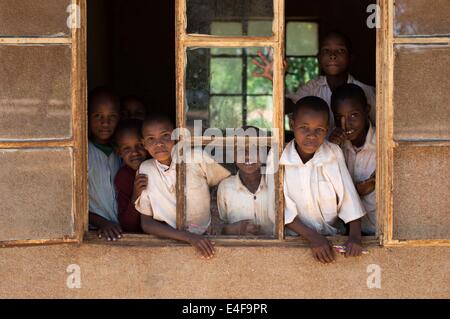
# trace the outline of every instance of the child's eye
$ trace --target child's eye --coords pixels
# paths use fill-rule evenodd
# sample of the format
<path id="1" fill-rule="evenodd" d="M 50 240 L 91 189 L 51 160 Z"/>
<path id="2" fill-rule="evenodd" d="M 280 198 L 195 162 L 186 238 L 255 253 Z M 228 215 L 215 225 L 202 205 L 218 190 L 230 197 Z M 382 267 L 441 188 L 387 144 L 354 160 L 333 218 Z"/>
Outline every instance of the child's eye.
<path id="1" fill-rule="evenodd" d="M 321 135 L 326 131 L 322 128 L 317 128 L 315 131 L 316 134 Z"/>
<path id="2" fill-rule="evenodd" d="M 351 115 L 352 118 L 356 118 L 360 115 L 358 113 L 354 113 L 352 114 Z"/>

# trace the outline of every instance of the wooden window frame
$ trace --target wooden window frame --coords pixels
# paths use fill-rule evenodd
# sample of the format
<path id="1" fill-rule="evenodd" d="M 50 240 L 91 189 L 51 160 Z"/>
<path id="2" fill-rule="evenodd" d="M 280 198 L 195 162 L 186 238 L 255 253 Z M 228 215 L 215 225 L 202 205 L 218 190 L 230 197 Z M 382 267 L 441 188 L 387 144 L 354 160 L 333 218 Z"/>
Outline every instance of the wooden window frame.
<path id="1" fill-rule="evenodd" d="M 409 247 L 420 246 L 450 246 L 450 239 L 397 240 L 393 238 L 393 218 L 394 214 L 393 209 L 394 169 L 394 150 L 399 147 L 404 146 L 450 146 L 450 141 L 422 140 L 418 141 L 405 139 L 394 140 L 394 66 L 395 58 L 394 53 L 395 45 L 400 44 L 450 44 L 450 37 L 431 37 L 398 36 L 394 35 L 395 12 L 395 0 L 377 0 L 381 12 L 380 17 L 381 28 L 377 30 L 377 63 L 377 80 L 376 84 L 377 96 L 377 168 L 376 183 L 377 205 L 377 233 L 383 246 L 405 246 Z"/>
<path id="2" fill-rule="evenodd" d="M 8 241 L 0 243 L 2 247 L 13 246 L 71 243 L 81 243 L 84 237 L 88 243 L 94 244 L 167 246 L 184 244 L 175 241 L 157 239 L 153 236 L 145 235 L 129 234 L 119 242 L 109 243 L 98 238 L 95 234 L 86 232 L 88 228 L 87 153 L 88 140 L 87 135 L 87 30 L 86 0 L 71 0 L 80 10 L 81 19 L 80 28 L 74 28 L 69 37 L 0 37 L 0 44 L 36 44 L 40 45 L 55 44 L 70 44 L 72 51 L 72 137 L 67 139 L 57 139 L 38 141 L 0 141 L 0 149 L 16 149 L 65 147 L 74 149 L 73 168 L 73 205 L 75 236 L 70 238 Z M 394 36 L 394 0 L 377 0 L 380 10 L 381 28 L 377 29 L 376 46 L 377 135 L 377 168 L 376 185 L 378 222 L 376 237 L 370 236 L 363 238 L 363 242 L 368 245 L 401 246 L 450 246 L 450 239 L 436 240 L 393 240 L 393 153 L 395 148 L 404 145 L 450 146 L 450 141 L 437 141 L 429 140 L 421 141 L 393 140 L 393 111 L 394 45 L 399 44 L 450 44 L 450 37 L 404 37 Z M 224 37 L 186 34 L 186 0 L 176 0 L 176 71 L 177 127 L 185 128 L 185 83 L 186 49 L 190 47 L 260 47 L 265 46 L 272 47 L 274 51 L 274 60 L 273 103 L 274 111 L 273 120 L 280 128 L 284 128 L 284 82 L 283 69 L 285 21 L 284 8 L 284 0 L 274 0 L 273 36 L 267 37 Z M 283 182 L 284 170 L 281 166 L 274 179 L 278 184 L 276 196 L 277 217 L 275 239 L 264 240 L 231 236 L 216 237 L 220 245 L 242 245 L 259 246 L 281 245 L 309 246 L 304 239 L 284 238 L 284 209 Z M 181 229 L 184 222 L 184 191 L 186 174 L 184 165 L 178 165 L 177 170 L 177 187 L 177 227 Z M 280 146 L 284 145 L 284 130 L 280 129 L 277 136 L 273 136 Z M 338 242 L 343 242 L 346 237 L 338 236 L 331 238 Z M 279 147 L 277 155 L 281 156 L 284 147 Z"/>
<path id="3" fill-rule="evenodd" d="M 39 140 L 5 141 L 0 141 L 0 149 L 17 149 L 21 150 L 30 149 L 55 148 L 69 148 L 73 150 L 72 169 L 73 176 L 72 195 L 72 211 L 74 219 L 74 236 L 52 239 L 37 239 L 4 241 L 0 242 L 1 247 L 53 244 L 72 243 L 81 243 L 87 224 L 88 199 L 87 184 L 87 103 L 86 32 L 86 0 L 72 0 L 70 4 L 78 6 L 80 13 L 80 28 L 72 28 L 69 36 L 57 37 L 22 37 L 18 36 L 10 37 L 0 37 L 0 44 L 19 45 L 71 45 L 71 106 L 71 117 L 72 133 L 70 138 L 62 138 Z"/>
<path id="4" fill-rule="evenodd" d="M 185 79 L 185 67 L 187 63 L 186 54 L 186 50 L 190 48 L 201 47 L 217 47 L 221 48 L 240 47 L 270 47 L 273 49 L 274 63 L 273 72 L 274 76 L 273 87 L 273 121 L 279 128 L 283 128 L 284 100 L 284 85 L 283 68 L 284 46 L 284 0 L 273 0 L 274 7 L 273 14 L 272 36 L 264 37 L 242 36 L 227 37 L 206 35 L 187 34 L 187 29 L 186 0 L 176 0 L 175 4 L 176 10 L 176 112 L 177 115 L 176 122 L 178 128 L 186 128 L 185 95 L 186 82 Z M 182 230 L 185 220 L 185 196 L 186 166 L 184 163 L 177 165 L 177 228 Z M 277 215 L 275 229 L 275 239 L 284 240 L 284 202 L 281 187 L 283 180 L 283 170 L 281 167 L 275 175 L 275 182 L 279 186 L 274 188 L 278 190 L 275 195 L 275 201 L 277 209 Z M 271 137 L 277 141 L 279 157 L 283 150 L 284 130 L 280 129 L 277 136 Z"/>

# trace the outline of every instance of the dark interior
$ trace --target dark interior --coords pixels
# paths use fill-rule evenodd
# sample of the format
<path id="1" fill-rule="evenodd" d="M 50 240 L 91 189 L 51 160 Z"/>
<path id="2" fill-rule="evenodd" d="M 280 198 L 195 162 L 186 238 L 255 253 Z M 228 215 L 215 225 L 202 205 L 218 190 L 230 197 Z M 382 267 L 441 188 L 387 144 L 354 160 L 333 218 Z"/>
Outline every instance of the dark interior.
<path id="1" fill-rule="evenodd" d="M 88 4 L 88 83 L 89 89 L 99 86 L 110 86 L 121 96 L 133 94 L 142 98 L 150 110 L 167 112 L 175 116 L 175 1 L 121 0 L 90 0 Z M 366 27 L 366 20 L 369 15 L 365 10 L 374 0 L 286 0 L 286 19 L 305 18 L 319 22 L 319 33 L 321 37 L 331 30 L 340 30 L 352 39 L 354 51 L 351 72 L 358 80 L 370 85 L 375 85 L 375 30 Z"/>

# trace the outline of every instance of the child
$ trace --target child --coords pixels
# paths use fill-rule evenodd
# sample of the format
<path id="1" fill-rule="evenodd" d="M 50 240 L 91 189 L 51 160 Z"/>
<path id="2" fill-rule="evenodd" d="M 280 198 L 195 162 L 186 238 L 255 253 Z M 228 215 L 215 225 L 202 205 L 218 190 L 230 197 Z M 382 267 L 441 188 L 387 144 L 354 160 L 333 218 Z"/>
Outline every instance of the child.
<path id="1" fill-rule="evenodd" d="M 265 178 L 265 175 L 261 173 L 261 163 L 259 157 L 259 150 L 256 149 L 257 154 L 250 154 L 249 146 L 236 150 L 235 155 L 236 166 L 238 167 L 238 173 L 225 179 L 219 184 L 217 196 L 218 207 L 221 220 L 225 223 L 221 233 L 228 235 L 266 235 L 273 236 L 274 230 L 274 224 L 271 218 L 275 213 L 269 213 L 269 207 L 273 208 L 273 205 L 268 205 L 271 198 L 268 193 L 268 189 Z M 258 128 L 250 126 L 242 128 L 246 131 L 252 128 L 258 137 Z M 245 161 L 240 161 L 237 152 L 241 152 L 245 157 Z M 254 160 L 251 155 L 255 156 Z"/>
<path id="2" fill-rule="evenodd" d="M 146 115 L 146 108 L 143 102 L 138 97 L 134 96 L 128 96 L 124 98 L 123 98 L 121 102 L 121 117 L 123 120 L 126 119 L 138 119 L 143 121 L 145 119 Z"/>
<path id="3" fill-rule="evenodd" d="M 113 183 L 114 178 L 121 165 L 119 157 L 115 153 L 111 144 L 111 140 L 115 129 L 119 121 L 119 99 L 109 90 L 102 88 L 97 88 L 90 94 L 88 105 L 89 129 L 88 160 L 89 211 L 89 224 L 98 229 L 98 235 L 101 239 L 102 235 L 108 240 L 116 240 L 121 238 L 122 230 L 118 222 L 118 216 L 116 199 L 116 195 Z"/>
<path id="4" fill-rule="evenodd" d="M 324 38 L 320 45 L 318 57 L 320 68 L 325 75 L 312 80 L 302 86 L 294 93 L 288 94 L 288 96 L 295 103 L 301 98 L 307 96 L 316 96 L 322 98 L 330 105 L 332 92 L 341 85 L 348 83 L 353 83 L 359 85 L 364 91 L 372 108 L 372 112 L 370 116 L 373 124 L 376 120 L 375 111 L 375 88 L 356 80 L 353 76 L 349 74 L 349 69 L 352 53 L 352 44 L 349 38 L 340 32 L 335 31 L 327 34 Z M 252 61 L 259 67 L 263 69 L 263 73 L 254 73 L 255 76 L 260 76 L 268 78 L 272 80 L 272 75 L 271 71 L 273 63 L 269 62 L 260 51 L 258 54 L 262 61 L 262 64 L 256 60 Z M 330 119 L 329 127 L 331 132 L 335 127 L 333 115 Z M 287 114 L 292 110 L 286 109 Z"/>
<path id="5" fill-rule="evenodd" d="M 183 241 L 192 244 L 205 258 L 211 258 L 214 254 L 213 244 L 206 238 L 202 236 L 207 230 L 211 221 L 209 187 L 216 185 L 230 174 L 227 170 L 215 162 L 186 163 L 186 231 L 176 230 L 176 157 L 176 153 L 171 135 L 174 127 L 169 118 L 159 115 L 145 119 L 142 130 L 144 146 L 153 158 L 142 163 L 139 169 L 139 173 L 148 175 L 148 185 L 136 202 L 136 208 L 141 214 L 141 225 L 144 232 L 161 237 Z"/>
<path id="6" fill-rule="evenodd" d="M 146 175 L 136 175 L 137 170 L 142 162 L 148 159 L 149 156 L 142 143 L 142 121 L 135 119 L 130 119 L 121 122 L 115 132 L 114 139 L 116 147 L 116 151 L 123 161 L 125 165 L 118 171 L 114 181 L 117 192 L 118 214 L 118 218 L 123 231 L 137 233 L 142 232 L 140 225 L 140 213 L 135 208 L 134 203 L 141 193 L 147 186 L 147 179 Z"/>
<path id="7" fill-rule="evenodd" d="M 332 235 L 343 232 L 341 220 L 349 224 L 350 233 L 346 244 L 346 256 L 357 256 L 362 254 L 361 239 L 361 224 L 360 219 L 365 213 L 361 205 L 360 200 L 347 169 L 342 151 L 337 145 L 324 141 L 327 135 L 329 119 L 329 108 L 325 101 L 317 97 L 310 96 L 300 99 L 295 106 L 290 123 L 295 139 L 286 146 L 279 163 L 285 166 L 284 194 L 285 198 L 285 221 L 287 228 L 304 237 L 309 241 L 314 257 L 321 262 L 326 263 L 334 261 L 334 252 L 325 236 Z"/>
<path id="8" fill-rule="evenodd" d="M 337 127 L 330 136 L 329 141 L 341 145 L 346 159 L 348 169 L 358 192 L 367 214 L 362 220 L 362 230 L 365 235 L 374 235 L 376 227 L 376 207 L 375 184 L 376 156 L 376 135 L 375 128 L 369 120 L 370 106 L 367 101 L 364 91 L 358 86 L 354 84 L 346 84 L 334 90 L 331 100 L 331 106 L 334 114 Z"/>

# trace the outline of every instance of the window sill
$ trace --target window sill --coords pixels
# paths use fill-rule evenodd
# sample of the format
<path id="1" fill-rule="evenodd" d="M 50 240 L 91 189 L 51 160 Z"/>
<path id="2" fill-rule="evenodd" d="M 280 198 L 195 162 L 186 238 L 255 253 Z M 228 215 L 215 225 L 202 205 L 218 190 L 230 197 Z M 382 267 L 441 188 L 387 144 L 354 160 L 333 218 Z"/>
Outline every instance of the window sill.
<path id="1" fill-rule="evenodd" d="M 280 240 L 263 237 L 247 237 L 245 238 L 237 236 L 210 236 L 209 238 L 215 242 L 216 246 L 221 247 L 304 247 L 308 248 L 309 246 L 308 242 L 301 238 L 293 236 L 287 236 L 284 240 Z M 97 234 L 91 231 L 86 234 L 84 239 L 83 244 L 96 245 L 107 245 L 135 247 L 156 247 L 185 246 L 189 244 L 178 241 L 158 238 L 152 235 L 144 234 L 124 234 L 123 238 L 117 241 L 108 241 L 103 238 L 98 238 Z M 373 236 L 366 236 L 362 238 L 363 247 L 373 247 L 380 246 L 377 237 Z M 346 240 L 348 236 L 336 236 L 332 237 L 326 237 L 334 244 L 343 244 Z"/>

